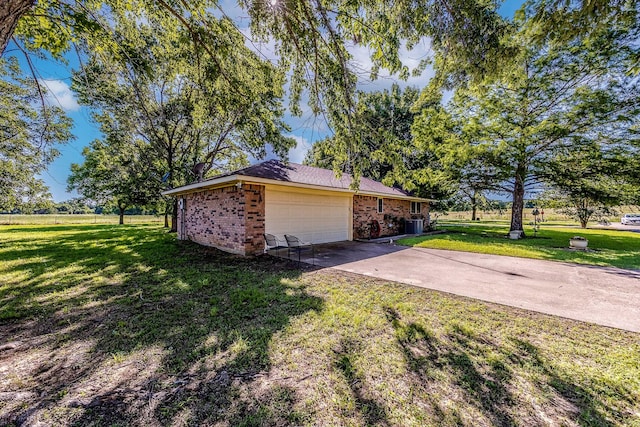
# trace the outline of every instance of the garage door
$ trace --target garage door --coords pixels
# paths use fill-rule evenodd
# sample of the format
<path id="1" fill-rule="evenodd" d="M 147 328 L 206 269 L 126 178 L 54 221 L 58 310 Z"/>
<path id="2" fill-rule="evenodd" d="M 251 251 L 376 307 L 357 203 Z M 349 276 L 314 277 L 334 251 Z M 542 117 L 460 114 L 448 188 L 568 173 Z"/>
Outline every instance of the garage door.
<path id="1" fill-rule="evenodd" d="M 310 194 L 301 192 L 275 190 L 267 188 L 265 195 L 265 228 L 267 233 L 282 237 L 286 234 L 294 235 L 305 241 L 309 241 L 313 243 L 322 243 L 349 240 L 351 200 L 351 196 Z"/>

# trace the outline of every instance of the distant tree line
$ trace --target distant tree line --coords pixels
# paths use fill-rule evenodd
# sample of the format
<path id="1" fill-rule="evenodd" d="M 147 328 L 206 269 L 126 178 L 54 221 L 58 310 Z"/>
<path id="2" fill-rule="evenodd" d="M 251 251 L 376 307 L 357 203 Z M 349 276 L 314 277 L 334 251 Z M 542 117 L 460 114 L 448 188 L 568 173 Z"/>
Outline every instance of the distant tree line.
<path id="1" fill-rule="evenodd" d="M 17 208 L 10 210 L 4 210 L 0 211 L 1 214 L 58 214 L 81 215 L 95 214 L 98 215 L 117 215 L 121 212 L 116 205 L 96 205 L 96 203 L 82 198 L 73 198 L 66 201 L 60 202 L 54 202 L 50 200 L 37 206 Z M 151 206 L 132 206 L 124 210 L 123 215 L 159 215 L 163 213 L 157 207 Z"/>

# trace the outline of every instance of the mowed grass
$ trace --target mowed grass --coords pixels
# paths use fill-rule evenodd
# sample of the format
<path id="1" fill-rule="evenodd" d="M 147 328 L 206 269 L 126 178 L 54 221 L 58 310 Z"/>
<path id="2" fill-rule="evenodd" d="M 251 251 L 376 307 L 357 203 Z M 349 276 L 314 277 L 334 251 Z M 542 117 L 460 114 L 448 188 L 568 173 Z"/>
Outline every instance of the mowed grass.
<path id="1" fill-rule="evenodd" d="M 296 264 L 268 257 L 245 259 L 180 241 L 157 226 L 83 226 L 0 227 L 0 425 L 203 425 L 260 426 L 306 425 L 349 426 L 535 425 L 640 426 L 640 335 L 329 270 L 296 269 Z"/>
<path id="2" fill-rule="evenodd" d="M 640 233 L 602 229 L 586 229 L 543 225 L 538 233 L 534 233 L 532 227 L 525 227 L 526 238 L 517 240 L 508 239 L 508 225 L 479 223 L 460 225 L 446 224 L 440 228 L 447 233 L 402 239 L 397 242 L 403 245 L 439 249 L 452 250 L 550 260 L 633 269 L 640 269 Z M 569 249 L 569 239 L 578 235 L 588 239 L 588 251 L 573 250 Z"/>
<path id="3" fill-rule="evenodd" d="M 119 224 L 119 216 L 111 214 L 30 214 L 0 214 L 0 225 L 37 225 L 92 224 Z M 125 215 L 123 219 L 125 224 L 164 224 L 164 216 L 148 215 Z"/>

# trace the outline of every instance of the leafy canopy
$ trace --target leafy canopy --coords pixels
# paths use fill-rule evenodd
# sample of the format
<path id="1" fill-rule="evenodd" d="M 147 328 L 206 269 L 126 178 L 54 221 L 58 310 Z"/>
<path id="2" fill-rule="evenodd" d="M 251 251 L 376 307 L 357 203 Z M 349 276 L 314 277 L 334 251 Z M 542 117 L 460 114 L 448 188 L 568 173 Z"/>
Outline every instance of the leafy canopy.
<path id="1" fill-rule="evenodd" d="M 55 145 L 66 143 L 73 139 L 71 132 L 72 122 L 60 108 L 44 103 L 42 96 L 45 89 L 32 80 L 23 76 L 15 58 L 4 59 L 0 57 L 0 211 L 10 211 L 16 209 L 30 211 L 50 202 L 51 197 L 44 183 L 38 176 L 59 153 Z"/>

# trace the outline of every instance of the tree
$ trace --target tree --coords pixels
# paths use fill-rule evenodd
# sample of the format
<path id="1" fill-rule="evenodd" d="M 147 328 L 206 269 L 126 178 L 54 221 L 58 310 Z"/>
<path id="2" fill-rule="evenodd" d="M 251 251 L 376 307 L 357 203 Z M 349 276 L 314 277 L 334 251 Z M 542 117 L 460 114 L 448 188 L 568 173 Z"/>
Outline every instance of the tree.
<path id="1" fill-rule="evenodd" d="M 55 203 L 55 211 L 59 213 L 78 214 L 87 214 L 94 213 L 94 208 L 89 206 L 86 199 L 82 198 L 76 197 L 63 202 Z"/>
<path id="2" fill-rule="evenodd" d="M 356 75 L 350 65 L 349 47 L 355 44 L 369 47 L 374 64 L 373 77 L 381 67 L 406 78 L 411 71 L 420 72 L 426 65 L 426 61 L 412 71 L 401 62 L 399 55 L 402 44 L 412 47 L 429 36 L 437 50 L 460 59 L 459 75 L 476 76 L 499 68 L 496 60 L 501 50 L 500 37 L 509 27 L 496 12 L 497 3 L 483 0 L 457 0 L 389 3 L 381 0 L 365 2 L 287 2 L 283 1 L 261 2 L 243 0 L 238 4 L 249 14 L 253 40 L 274 42 L 281 71 L 291 71 L 289 83 L 291 108 L 295 115 L 301 112 L 299 106 L 303 91 L 309 91 L 309 104 L 314 114 L 322 114 L 340 137 L 338 141 L 349 162 L 358 163 L 350 155 L 359 152 L 363 143 L 352 119 L 355 106 L 354 98 Z M 210 68 L 232 83 L 235 75 L 223 65 L 232 51 L 218 46 L 224 45 L 227 32 L 214 22 L 213 14 L 226 16 L 228 11 L 218 2 L 207 0 L 186 2 L 170 0 L 154 1 L 95 1 L 45 0 L 13 9 L 0 17 L 8 31 L 0 35 L 1 54 L 16 22 L 15 40 L 25 51 L 44 49 L 59 57 L 75 42 L 91 45 L 92 52 L 102 52 L 115 57 L 126 55 L 122 39 L 110 31 L 110 23 L 122 16 L 136 22 L 174 20 L 169 26 L 178 27 L 184 36 L 179 46 L 190 46 L 190 60 L 210 63 Z M 354 173 L 362 167 L 354 165 Z M 244 46 L 243 40 L 235 46 Z M 237 29 L 231 33 L 241 34 Z"/>
<path id="3" fill-rule="evenodd" d="M 83 150 L 84 163 L 71 165 L 71 174 L 68 179 L 68 191 L 77 190 L 79 194 L 102 205 L 114 204 L 117 208 L 119 215 L 119 224 L 124 224 L 124 213 L 127 208 L 136 205 L 143 205 L 154 202 L 158 197 L 158 186 L 152 176 L 151 172 L 143 160 L 145 147 L 141 147 L 125 132 L 118 128 L 115 124 L 103 119 L 102 131 L 106 136 L 104 140 L 95 140 Z"/>
<path id="4" fill-rule="evenodd" d="M 7 1 L 0 3 L 0 55 L 3 53 L 9 40 L 12 36 L 20 18 L 27 14 L 33 6 L 35 2 L 34 0 L 15 0 L 11 1 Z"/>
<path id="5" fill-rule="evenodd" d="M 494 165 L 492 153 L 486 146 L 465 144 L 466 149 L 463 154 L 454 165 L 447 166 L 459 184 L 459 188 L 458 193 L 462 195 L 468 199 L 471 205 L 472 217 L 473 222 L 477 219 L 477 211 L 480 206 L 487 204 L 486 193 L 498 190 L 502 177 L 501 173 Z"/>
<path id="6" fill-rule="evenodd" d="M 409 173 L 428 180 L 434 185 L 448 190 L 442 195 L 466 198 L 470 203 L 472 214 L 472 221 L 476 219 L 478 206 L 484 199 L 485 193 L 497 190 L 505 175 L 494 166 L 495 160 L 494 150 L 488 145 L 480 143 L 481 136 L 474 132 L 474 129 L 467 126 L 468 118 L 466 107 L 459 105 L 455 97 L 446 108 L 442 105 L 440 93 L 435 92 L 436 86 L 430 86 L 423 91 L 420 103 L 414 108 L 420 111 L 412 127 L 412 144 L 415 150 L 431 153 L 433 160 L 430 164 L 418 165 L 418 169 Z"/>
<path id="7" fill-rule="evenodd" d="M 324 115 L 336 133 L 336 150 L 342 152 L 356 175 L 363 166 L 356 164 L 363 158 L 356 156 L 365 144 L 354 120 L 355 108 L 354 96 L 356 76 L 349 64 L 349 47 L 353 44 L 369 48 L 374 66 L 373 78 L 381 67 L 406 78 L 411 71 L 420 72 L 428 63 L 424 61 L 412 71 L 402 63 L 398 55 L 403 44 L 410 48 L 426 38 L 430 38 L 436 54 L 434 61 L 440 82 L 450 85 L 494 76 L 508 65 L 519 49 L 503 42 L 514 27 L 503 20 L 496 11 L 499 2 L 482 0 L 426 0 L 418 2 L 377 0 L 356 2 L 332 1 L 293 2 L 281 1 L 260 2 L 244 0 L 238 4 L 248 13 L 253 37 L 258 41 L 273 41 L 281 69 L 291 71 L 290 87 L 292 112 L 298 113 L 302 90 L 309 90 L 309 103 L 313 112 Z M 191 42 L 193 60 L 210 61 L 226 79 L 233 80 L 233 74 L 221 67 L 229 51 L 217 48 L 217 41 L 225 38 L 219 27 L 211 24 L 211 11 L 216 9 L 224 16 L 228 11 L 217 2 L 208 0 L 184 2 L 171 0 L 153 1 L 81 1 L 49 0 L 30 3 L 24 0 L 11 0 L 0 14 L 0 45 L 2 54 L 14 27 L 16 40 L 28 49 L 46 49 L 58 56 L 77 40 L 92 40 L 98 49 L 114 56 L 122 56 L 121 41 L 107 30 L 113 18 L 112 13 L 127 14 L 133 21 L 171 17 Z M 529 2 L 529 8 L 546 22 L 552 18 L 558 23 L 567 17 L 583 16 L 590 22 L 605 11 L 606 19 L 595 30 L 607 28 L 609 23 L 634 25 L 637 34 L 636 2 L 599 0 L 583 2 L 545 1 Z M 567 33 L 582 34 L 590 25 L 576 25 Z M 537 38 L 547 30 L 559 27 L 540 25 Z M 201 52 L 206 52 L 208 58 L 201 58 Z"/>
<path id="8" fill-rule="evenodd" d="M 511 177 L 502 188 L 512 194 L 511 231 L 521 230 L 525 191 L 528 185 L 537 185 L 545 177 L 545 169 L 558 153 L 578 149 L 595 134 L 608 132 L 612 129 L 628 127 L 635 114 L 638 100 L 636 82 L 627 78 L 628 68 L 623 60 L 625 52 L 618 50 L 620 28 L 609 29 L 566 44 L 539 46 L 528 42 L 531 33 L 536 33 L 539 29 L 534 23 L 526 22 L 513 42 L 523 47 L 520 55 L 498 80 L 493 79 L 457 92 L 457 107 L 466 110 L 468 121 L 463 132 L 480 136 L 475 144 L 489 147 L 494 157 L 493 166 Z"/>
<path id="9" fill-rule="evenodd" d="M 124 129 L 142 146 L 148 147 L 147 161 L 152 168 L 158 171 L 157 181 L 169 187 L 176 187 L 202 178 L 208 171 L 217 172 L 236 168 L 247 163 L 247 156 L 262 157 L 266 154 L 266 144 L 270 144 L 275 152 L 284 157 L 295 141 L 282 135 L 289 129 L 282 120 L 283 110 L 281 99 L 285 75 L 244 46 L 244 38 L 227 19 L 210 19 L 209 28 L 217 27 L 216 33 L 225 35 L 206 41 L 226 53 L 223 59 L 213 59 L 204 52 L 200 61 L 193 61 L 191 50 L 183 47 L 184 33 L 171 19 L 132 21 L 124 15 L 113 22 L 113 33 L 121 42 L 121 48 L 128 53 L 121 59 L 98 53 L 92 55 L 82 71 L 75 74 L 72 87 L 78 92 L 81 103 L 101 108 L 103 120 L 107 120 Z M 167 201 L 173 212 L 172 230 L 177 228 L 175 200 Z"/>
<path id="10" fill-rule="evenodd" d="M 627 150 L 623 150 L 618 147 L 611 147 L 603 144 L 603 141 L 596 140 L 583 144 L 580 151 L 568 150 L 555 156 L 549 163 L 546 168 L 544 179 L 551 188 L 547 193 L 555 199 L 563 200 L 568 206 L 564 212 L 574 217 L 580 222 L 582 228 L 586 228 L 590 219 L 594 216 L 603 217 L 610 213 L 612 207 L 618 205 L 634 192 L 634 185 L 630 180 L 631 176 L 624 172 L 628 163 Z"/>
<path id="11" fill-rule="evenodd" d="M 58 155 L 56 145 L 65 143 L 73 139 L 70 131 L 72 123 L 60 108 L 47 105 L 42 101 L 44 89 L 31 79 L 24 78 L 15 59 L 0 59 L 0 210 L 8 210 L 21 209 L 27 211 L 42 207 L 50 202 L 51 196 L 43 182 L 37 175 Z"/>
<path id="12" fill-rule="evenodd" d="M 416 149 L 412 142 L 411 130 L 417 113 L 413 108 L 419 97 L 418 89 L 409 87 L 402 91 L 398 85 L 393 85 L 391 89 L 371 93 L 359 92 L 354 121 L 357 125 L 354 129 L 360 136 L 363 143 L 358 152 L 348 155 L 340 150 L 340 134 L 315 143 L 305 159 L 305 163 L 318 167 L 337 169 L 383 182 L 388 185 L 399 185 L 422 196 L 440 199 L 452 192 L 442 182 L 428 179 L 421 172 L 431 165 L 435 171 L 439 167 L 434 165 L 434 157 L 432 151 Z"/>
<path id="13" fill-rule="evenodd" d="M 639 122 L 637 119 L 634 124 L 629 127 L 628 132 L 618 139 L 617 147 L 621 150 L 617 158 L 624 160 L 617 170 L 617 176 L 627 184 L 625 187 L 627 190 L 623 198 L 622 203 L 640 206 L 640 173 L 637 172 L 640 171 L 640 131 Z"/>
<path id="14" fill-rule="evenodd" d="M 351 155 L 351 159 L 358 159 L 359 173 L 366 177 L 380 181 L 387 177 L 393 169 L 394 162 L 399 160 L 393 158 L 401 148 L 407 145 L 411 135 L 411 127 L 415 115 L 411 108 L 418 98 L 419 93 L 417 89 L 408 86 L 404 91 L 395 83 L 390 89 L 377 92 L 358 92 L 354 121 L 357 125 L 357 132 L 362 135 L 362 145 L 359 151 Z M 350 171 L 351 164 L 346 163 L 348 157 L 336 149 L 338 136 L 334 136 L 315 143 L 306 156 L 305 163 L 318 167 L 338 169 L 346 171 Z"/>

